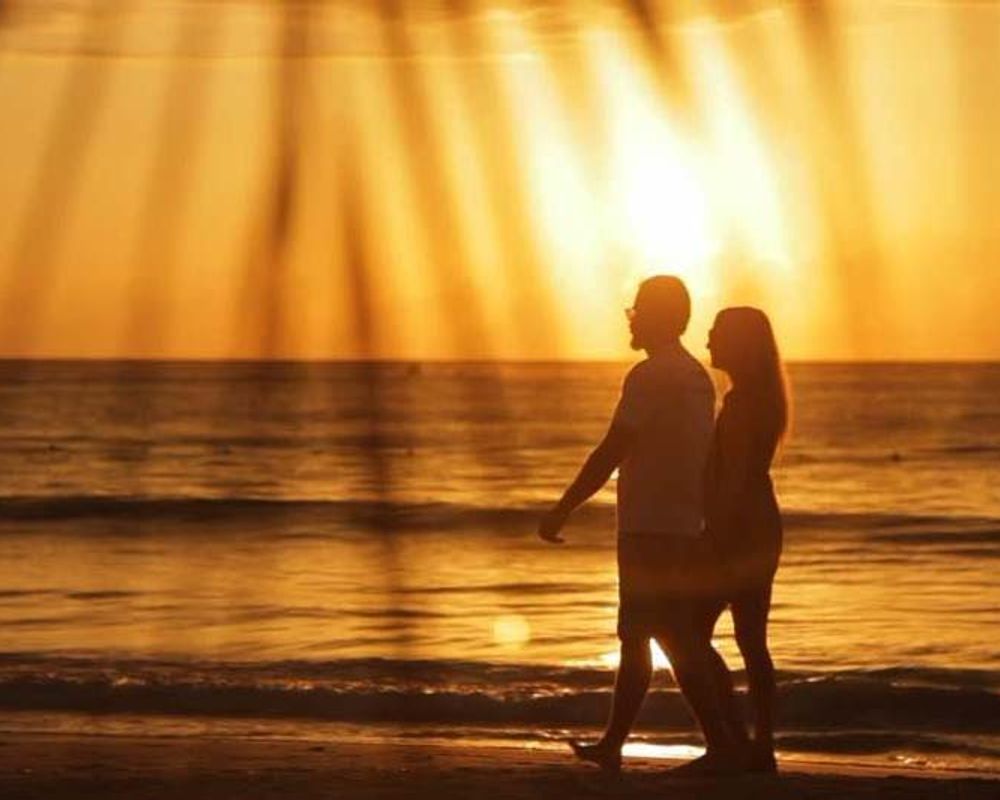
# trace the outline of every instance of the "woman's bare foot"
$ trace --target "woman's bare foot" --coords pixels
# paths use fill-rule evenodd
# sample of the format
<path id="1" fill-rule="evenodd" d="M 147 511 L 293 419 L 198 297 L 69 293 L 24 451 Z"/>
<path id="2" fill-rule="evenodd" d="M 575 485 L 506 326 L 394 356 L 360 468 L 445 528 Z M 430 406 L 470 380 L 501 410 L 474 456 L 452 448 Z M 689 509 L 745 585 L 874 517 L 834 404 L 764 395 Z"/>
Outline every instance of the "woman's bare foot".
<path id="1" fill-rule="evenodd" d="M 738 751 L 709 751 L 700 757 L 668 770 L 670 777 L 689 778 L 719 777 L 739 774 L 747 770 L 748 758 L 744 752 Z"/>
<path id="2" fill-rule="evenodd" d="M 758 773 L 775 774 L 778 770 L 774 751 L 772 746 L 752 745 L 750 752 L 749 762 L 747 768 L 747 772 Z"/>
<path id="3" fill-rule="evenodd" d="M 595 764 L 603 771 L 611 773 L 618 773 L 621 769 L 622 758 L 620 749 L 614 748 L 601 742 L 593 744 L 583 744 L 571 739 L 567 742 L 578 759 Z"/>

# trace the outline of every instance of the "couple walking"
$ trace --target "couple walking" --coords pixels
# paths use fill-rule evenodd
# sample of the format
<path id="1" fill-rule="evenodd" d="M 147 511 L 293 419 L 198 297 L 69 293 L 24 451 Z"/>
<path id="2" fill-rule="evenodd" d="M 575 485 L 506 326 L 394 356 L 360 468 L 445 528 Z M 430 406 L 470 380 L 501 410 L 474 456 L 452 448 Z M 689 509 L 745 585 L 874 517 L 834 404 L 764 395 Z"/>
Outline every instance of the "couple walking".
<path id="1" fill-rule="evenodd" d="M 614 771 L 621 767 L 621 750 L 648 690 L 652 672 L 650 641 L 655 639 L 668 656 L 677 682 L 701 728 L 706 742 L 706 754 L 675 771 L 703 775 L 775 770 L 772 717 L 775 682 L 766 636 L 772 584 L 781 549 L 781 522 L 769 475 L 770 462 L 786 425 L 787 403 L 778 354 L 769 320 L 760 310 L 744 307 L 726 309 L 717 314 L 708 342 L 713 366 L 728 373 L 733 385 L 714 424 L 714 387 L 704 368 L 679 342 L 690 317 L 690 300 L 684 284 L 674 276 L 656 276 L 643 282 L 628 313 L 632 349 L 644 350 L 648 357 L 629 371 L 608 431 L 557 504 L 542 518 L 538 533 L 546 542 L 563 543 L 560 533 L 570 513 L 601 488 L 616 468 L 619 588 L 618 634 L 621 651 L 610 716 L 604 735 L 594 744 L 569 743 L 578 757 Z M 745 663 L 754 722 L 752 739 L 740 714 L 727 665 L 710 644 L 715 623 L 727 606 L 732 613 L 736 639 Z"/>

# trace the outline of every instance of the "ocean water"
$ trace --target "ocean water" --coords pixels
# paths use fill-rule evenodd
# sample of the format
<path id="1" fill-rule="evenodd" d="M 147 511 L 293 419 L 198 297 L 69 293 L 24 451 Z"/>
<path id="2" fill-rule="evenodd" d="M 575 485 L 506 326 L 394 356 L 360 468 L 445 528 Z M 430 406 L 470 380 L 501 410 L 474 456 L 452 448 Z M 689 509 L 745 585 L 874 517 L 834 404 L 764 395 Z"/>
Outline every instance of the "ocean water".
<path id="1" fill-rule="evenodd" d="M 136 719 L 180 730 L 294 731 L 320 737 L 330 724 L 395 736 L 479 737 L 535 744 L 602 725 L 617 651 L 612 483 L 571 520 L 564 548 L 549 547 L 533 536 L 538 513 L 558 495 L 605 428 L 627 364 L 175 364 L 26 362 L 0 364 L 0 729 L 136 728 Z M 780 674 L 780 751 L 789 755 L 1000 770 L 1000 365 L 793 364 L 794 428 L 774 473 L 786 523 L 786 549 L 775 590 L 770 642 Z M 639 741 L 677 746 L 698 741 L 666 669 L 660 672 L 638 729 Z M 741 664 L 725 617 L 716 642 L 734 670 Z"/>

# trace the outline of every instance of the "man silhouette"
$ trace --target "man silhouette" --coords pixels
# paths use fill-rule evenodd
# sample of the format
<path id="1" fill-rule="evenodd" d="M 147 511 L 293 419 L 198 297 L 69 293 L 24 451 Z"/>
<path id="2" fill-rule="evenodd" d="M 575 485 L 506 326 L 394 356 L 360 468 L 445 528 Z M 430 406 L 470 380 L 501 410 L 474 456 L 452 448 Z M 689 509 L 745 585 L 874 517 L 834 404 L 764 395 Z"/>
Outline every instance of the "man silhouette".
<path id="1" fill-rule="evenodd" d="M 724 725 L 718 681 L 718 657 L 707 638 L 697 632 L 702 605 L 699 566 L 702 559 L 703 475 L 713 432 L 714 388 L 704 368 L 679 342 L 690 317 L 690 298 L 684 285 L 677 277 L 661 275 L 642 281 L 628 315 L 632 349 L 645 351 L 648 357 L 629 370 L 608 431 L 557 504 L 542 518 L 537 534 L 548 542 L 562 544 L 560 533 L 570 513 L 601 488 L 616 468 L 619 587 L 618 636 L 620 640 L 620 660 L 609 721 L 599 742 L 589 745 L 570 743 L 577 756 L 612 771 L 621 768 L 621 750 L 648 690 L 652 672 L 650 641 L 655 639 L 668 656 L 677 682 L 701 726 L 707 745 L 705 756 L 687 767 L 690 772 L 723 772 L 736 767 L 738 747 L 732 731 Z"/>

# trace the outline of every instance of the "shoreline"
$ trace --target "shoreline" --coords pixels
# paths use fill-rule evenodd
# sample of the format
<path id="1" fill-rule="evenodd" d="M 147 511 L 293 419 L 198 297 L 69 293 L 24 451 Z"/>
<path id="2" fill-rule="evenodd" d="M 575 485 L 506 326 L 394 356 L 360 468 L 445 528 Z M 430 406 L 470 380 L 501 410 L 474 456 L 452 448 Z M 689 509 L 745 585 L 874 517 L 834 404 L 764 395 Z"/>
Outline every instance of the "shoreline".
<path id="1" fill-rule="evenodd" d="M 58 800 L 81 797 L 196 800 L 296 798 L 336 798 L 370 800 L 377 798 L 498 798 L 502 800 L 592 797 L 662 798 L 667 793 L 678 800 L 726 800 L 730 798 L 761 797 L 810 800 L 878 798 L 882 800 L 961 798 L 965 800 L 988 800 L 1000 796 L 1000 774 L 946 771 L 902 766 L 898 769 L 795 760 L 783 762 L 780 775 L 695 780 L 670 778 L 666 770 L 679 762 L 637 757 L 628 758 L 621 778 L 608 777 L 555 748 L 409 741 L 363 742 L 335 739 L 323 742 L 282 739 L 183 736 L 52 733 L 5 733 L 0 736 L 0 795 L 8 800 Z"/>

